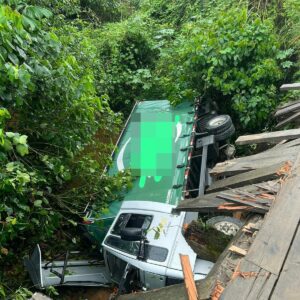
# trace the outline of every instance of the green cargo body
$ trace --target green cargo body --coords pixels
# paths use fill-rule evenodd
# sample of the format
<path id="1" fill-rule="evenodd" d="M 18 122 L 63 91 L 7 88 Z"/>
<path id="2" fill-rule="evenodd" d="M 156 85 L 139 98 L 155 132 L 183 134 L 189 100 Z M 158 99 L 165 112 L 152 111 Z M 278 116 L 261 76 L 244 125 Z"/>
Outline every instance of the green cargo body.
<path id="1" fill-rule="evenodd" d="M 99 215 L 94 212 L 90 219 L 94 222 L 87 226 L 89 232 L 100 246 L 108 230 L 119 211 L 123 201 L 147 201 L 158 202 L 176 206 L 182 198 L 185 178 L 185 174 L 194 122 L 194 106 L 190 103 L 183 103 L 174 107 L 166 100 L 157 100 L 153 101 L 142 101 L 137 103 L 132 112 L 129 118 L 126 126 L 118 142 L 116 150 L 113 155 L 113 162 L 108 172 L 111 176 L 125 169 L 131 169 L 133 177 L 133 187 L 124 195 L 120 201 L 115 201 L 111 203 L 105 213 Z"/>

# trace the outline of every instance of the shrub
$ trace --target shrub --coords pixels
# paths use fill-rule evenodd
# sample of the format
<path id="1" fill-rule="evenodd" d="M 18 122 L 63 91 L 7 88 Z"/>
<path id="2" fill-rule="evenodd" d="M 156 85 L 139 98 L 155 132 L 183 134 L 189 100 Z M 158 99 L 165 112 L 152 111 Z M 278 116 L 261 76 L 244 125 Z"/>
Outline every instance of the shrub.
<path id="1" fill-rule="evenodd" d="M 166 58 L 171 62 L 167 70 L 172 76 L 165 75 L 164 80 L 167 92 L 174 103 L 202 95 L 218 103 L 222 112 L 228 111 L 234 114 L 243 128 L 249 130 L 256 130 L 263 127 L 276 103 L 276 86 L 282 77 L 282 69 L 289 67 L 291 63 L 284 61 L 291 51 L 282 52 L 279 48 L 278 38 L 274 32 L 271 22 L 267 20 L 263 21 L 257 17 L 248 15 L 246 9 L 233 8 L 219 11 L 216 15 L 186 26 L 185 30 L 174 43 L 175 55 Z M 164 59 L 160 64 L 165 65 L 166 61 Z"/>

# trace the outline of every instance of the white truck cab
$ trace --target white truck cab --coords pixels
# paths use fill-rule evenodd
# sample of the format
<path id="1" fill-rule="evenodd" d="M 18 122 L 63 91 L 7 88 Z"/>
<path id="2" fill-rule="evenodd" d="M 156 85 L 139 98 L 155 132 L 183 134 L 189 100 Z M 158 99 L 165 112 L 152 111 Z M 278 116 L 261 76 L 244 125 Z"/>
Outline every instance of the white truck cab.
<path id="1" fill-rule="evenodd" d="M 187 213 L 173 214 L 172 210 L 174 206 L 166 204 L 149 202 L 145 201 L 129 201 L 123 203 L 120 211 L 109 231 L 102 245 L 104 255 L 112 280 L 119 284 L 122 278 L 127 263 L 137 270 L 139 279 L 144 290 L 157 288 L 183 281 L 183 276 L 180 258 L 180 254 L 184 254 L 189 256 L 190 262 L 193 267 L 194 277 L 195 280 L 204 279 L 214 264 L 197 258 L 196 254 L 187 243 L 183 235 L 183 226 L 187 218 L 191 219 L 196 217 L 194 213 Z M 146 231 L 145 237 L 147 241 L 143 258 L 138 259 L 140 248 L 140 241 L 129 241 L 122 239 L 122 230 L 139 228 Z"/>

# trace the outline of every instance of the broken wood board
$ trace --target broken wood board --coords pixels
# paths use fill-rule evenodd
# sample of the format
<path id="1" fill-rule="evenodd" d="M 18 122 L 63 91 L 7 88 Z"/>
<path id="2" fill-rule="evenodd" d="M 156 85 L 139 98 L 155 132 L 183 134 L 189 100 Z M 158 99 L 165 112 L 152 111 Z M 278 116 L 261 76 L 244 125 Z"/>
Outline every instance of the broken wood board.
<path id="1" fill-rule="evenodd" d="M 300 83 L 293 83 L 291 84 L 283 84 L 280 88 L 281 91 L 292 90 L 300 90 Z"/>
<path id="2" fill-rule="evenodd" d="M 225 288 L 221 296 L 220 300 L 230 300 L 234 299 L 245 300 L 256 300 L 258 299 L 263 300 L 268 299 L 272 292 L 273 287 L 277 278 L 277 276 L 261 268 L 250 262 L 246 259 L 242 259 L 238 269 L 236 269 L 233 275 L 232 279 L 229 283 Z"/>
<path id="3" fill-rule="evenodd" d="M 214 167 L 210 172 L 211 175 L 215 177 L 224 176 L 230 176 L 235 175 L 254 170 L 260 168 L 265 168 L 281 162 L 289 161 L 294 162 L 300 150 L 300 140 L 299 139 L 292 141 L 282 145 L 278 145 L 266 151 L 256 154 L 248 156 L 225 161 L 217 164 Z"/>
<path id="4" fill-rule="evenodd" d="M 251 171 L 230 177 L 215 182 L 211 184 L 211 186 L 207 189 L 207 193 L 215 192 L 228 189 L 231 188 L 235 188 L 244 186 L 248 184 L 253 184 L 265 181 L 270 180 L 276 179 L 280 177 L 277 173 L 280 168 L 285 164 L 281 163 L 280 164 L 276 164 L 267 168 L 262 168 Z"/>
<path id="5" fill-rule="evenodd" d="M 290 249 L 288 253 L 287 258 L 282 269 L 271 298 L 273 300 L 289 299 L 290 300 L 298 300 L 300 293 L 300 276 L 299 278 L 300 270 L 299 260 L 300 238 L 300 230 L 298 225 L 297 232 L 293 241 Z"/>
<path id="6" fill-rule="evenodd" d="M 287 253 L 297 228 L 299 220 L 300 202 L 299 200 L 300 196 L 299 184 L 300 180 L 300 153 L 292 169 L 292 173 L 285 181 L 282 185 L 281 189 L 276 198 L 275 204 L 267 215 L 266 219 L 254 242 L 249 251 L 247 258 L 249 261 L 278 276 L 283 264 Z"/>
<path id="7" fill-rule="evenodd" d="M 176 211 L 193 211 L 202 212 L 204 213 L 217 210 L 218 206 L 225 202 L 221 200 L 216 197 L 218 195 L 211 193 L 213 194 L 205 195 L 192 199 L 187 199 L 180 202 L 178 206 L 173 210 Z"/>
<path id="8" fill-rule="evenodd" d="M 267 200 L 263 200 L 263 205 L 261 201 L 259 202 L 260 199 L 252 200 L 254 199 L 245 200 L 237 195 L 224 193 L 222 193 L 217 195 L 218 198 L 223 199 L 229 202 L 233 202 L 234 204 L 245 205 L 249 207 L 253 208 L 253 211 L 264 214 L 269 210 L 269 206 L 273 203 L 272 202 Z M 269 205 L 265 207 L 265 203 Z"/>
<path id="9" fill-rule="evenodd" d="M 281 117 L 285 115 L 290 114 L 294 112 L 298 112 L 300 109 L 300 103 L 298 100 L 297 102 L 286 107 L 278 109 L 275 114 L 274 116 L 277 118 Z"/>
<path id="10" fill-rule="evenodd" d="M 183 273 L 184 277 L 184 281 L 188 297 L 188 300 L 197 300 L 198 298 L 198 294 L 195 283 L 194 278 L 194 277 L 190 263 L 189 256 L 187 255 L 180 254 L 180 259 Z"/>
<path id="11" fill-rule="evenodd" d="M 294 114 L 283 120 L 276 125 L 275 128 L 280 128 L 296 120 L 300 117 L 300 112 L 298 112 Z"/>
<path id="12" fill-rule="evenodd" d="M 232 245 L 229 249 L 229 251 L 233 252 L 242 256 L 245 256 L 247 253 L 247 251 L 239 247 L 233 245 L 233 247 Z"/>
<path id="13" fill-rule="evenodd" d="M 277 143 L 283 140 L 288 140 L 293 139 L 300 138 L 300 129 L 290 129 L 288 130 L 276 131 L 257 134 L 247 135 L 241 136 L 237 139 L 235 143 L 238 145 L 247 145 L 251 144 L 268 143 Z"/>
<path id="14" fill-rule="evenodd" d="M 285 102 L 278 105 L 277 110 L 281 110 L 282 109 L 298 103 L 300 103 L 300 100 L 293 100 L 291 101 Z"/>
<path id="15" fill-rule="evenodd" d="M 221 193 L 220 192 L 212 193 L 203 195 L 196 198 L 183 200 L 179 204 L 173 211 L 194 211 L 203 213 L 212 212 L 218 211 L 218 207 L 224 203 L 224 201 L 216 197 Z M 272 193 L 276 189 L 278 192 L 280 185 L 275 182 L 271 181 L 269 182 L 265 182 L 261 183 L 261 187 L 253 185 L 247 185 L 242 187 L 242 192 L 255 193 L 262 193 L 265 191 L 264 187 L 269 186 L 272 188 Z"/>

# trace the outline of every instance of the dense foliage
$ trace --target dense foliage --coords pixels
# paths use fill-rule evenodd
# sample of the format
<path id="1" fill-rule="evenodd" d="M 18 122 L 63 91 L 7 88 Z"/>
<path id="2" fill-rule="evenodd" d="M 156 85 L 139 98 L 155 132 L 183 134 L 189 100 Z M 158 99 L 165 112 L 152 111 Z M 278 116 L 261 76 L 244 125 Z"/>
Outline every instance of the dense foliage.
<path id="1" fill-rule="evenodd" d="M 5 267 L 0 272 L 0 296 L 13 299 L 25 299 L 31 293 L 20 285 L 19 278 L 24 272 L 21 262 L 22 256 L 36 242 L 50 243 L 55 239 L 58 248 L 64 243 L 76 242 L 79 238 L 72 235 L 85 207 L 89 202 L 97 210 L 105 209 L 108 202 L 115 199 L 116 192 L 131 185 L 129 173 L 120 174 L 112 178 L 103 173 L 104 166 L 110 162 L 109 154 L 116 136 L 132 107 L 134 101 L 146 98 L 156 99 L 169 98 L 174 104 L 199 97 L 206 101 L 214 102 L 220 110 L 231 114 L 240 132 L 257 131 L 269 125 L 269 116 L 277 104 L 284 99 L 277 89 L 284 80 L 299 80 L 299 62 L 300 46 L 299 41 L 300 9 L 298 0 L 250 1 L 146 0 L 109 1 L 105 0 L 0 0 L 0 194 L 3 200 L 0 204 L 0 259 Z"/>
<path id="2" fill-rule="evenodd" d="M 193 99 L 200 95 L 205 98 L 209 98 L 217 103 L 222 111 L 227 111 L 240 120 L 241 124 L 244 128 L 256 130 L 264 125 L 270 112 L 276 104 L 276 86 L 283 75 L 282 71 L 290 66 L 291 62 L 285 60 L 291 51 L 281 51 L 276 36 L 273 32 L 273 28 L 269 21 L 262 21 L 256 16 L 248 16 L 245 9 L 232 8 L 219 11 L 218 15 L 187 25 L 183 32 L 175 42 L 175 52 L 169 53 L 168 58 L 171 63 L 165 71 L 166 88 L 169 96 L 175 102 Z"/>
<path id="3" fill-rule="evenodd" d="M 104 166 L 109 161 L 107 152 L 99 139 L 94 139 L 99 131 L 106 132 L 117 129 L 118 120 L 107 104 L 107 96 L 98 97 L 95 90 L 93 73 L 88 70 L 83 72 L 75 57 L 70 55 L 54 33 L 42 29 L 44 18 L 51 17 L 51 12 L 43 8 L 24 5 L 20 3 L 16 5 L 0 5 L 1 42 L 0 63 L 0 97 L 1 101 L 0 118 L 0 151 L 1 171 L 0 192 L 2 200 L 0 207 L 1 224 L 0 249 L 1 257 L 7 261 L 15 256 L 15 251 L 21 251 L 19 247 L 14 249 L 14 245 L 24 245 L 45 240 L 50 237 L 67 222 L 75 224 L 77 214 L 83 211 L 88 202 L 92 202 L 100 208 L 105 206 L 106 201 L 113 199 L 112 191 L 127 184 L 125 176 L 107 179 L 106 175 L 102 175 Z M 95 155 L 95 148 L 100 151 Z"/>

